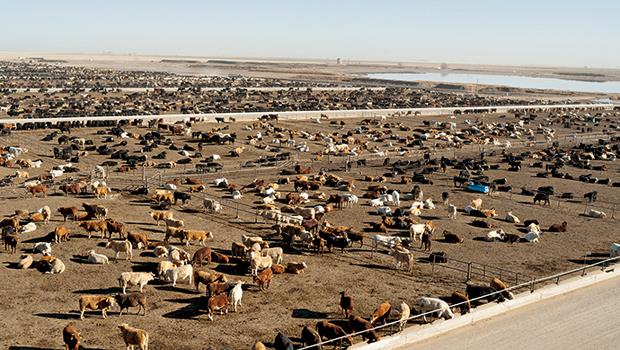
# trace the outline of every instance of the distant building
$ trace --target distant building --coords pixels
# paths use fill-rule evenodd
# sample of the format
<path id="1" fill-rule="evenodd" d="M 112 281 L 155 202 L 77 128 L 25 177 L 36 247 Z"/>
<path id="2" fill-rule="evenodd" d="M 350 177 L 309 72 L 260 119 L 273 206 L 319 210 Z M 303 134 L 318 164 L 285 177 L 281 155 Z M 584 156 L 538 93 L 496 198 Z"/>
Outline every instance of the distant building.
<path id="1" fill-rule="evenodd" d="M 342 63 L 342 59 L 341 58 L 337 58 L 336 60 L 336 64 L 339 65 L 343 64 Z"/>

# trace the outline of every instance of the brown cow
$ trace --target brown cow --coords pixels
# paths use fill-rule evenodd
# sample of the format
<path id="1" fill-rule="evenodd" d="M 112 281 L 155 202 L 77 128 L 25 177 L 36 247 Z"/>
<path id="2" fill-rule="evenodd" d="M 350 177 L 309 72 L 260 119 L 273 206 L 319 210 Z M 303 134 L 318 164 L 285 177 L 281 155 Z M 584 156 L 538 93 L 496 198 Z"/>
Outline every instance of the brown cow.
<path id="1" fill-rule="evenodd" d="M 74 221 L 75 221 L 77 216 L 78 210 L 78 208 L 74 207 L 61 207 L 56 210 L 63 216 L 64 221 L 66 221 L 68 216 L 71 216 Z"/>
<path id="2" fill-rule="evenodd" d="M 148 237 L 146 233 L 138 232 L 128 232 L 127 237 L 128 241 L 132 243 L 132 245 L 134 245 L 139 249 L 147 249 L 148 247 Z"/>
<path id="3" fill-rule="evenodd" d="M 334 324 L 327 321 L 321 321 L 316 324 L 316 329 L 321 338 L 329 340 L 342 337 L 347 337 L 341 339 L 336 342 L 335 346 L 341 347 L 343 340 L 347 346 L 352 346 L 352 340 L 350 336 L 344 331 L 344 329 L 339 326 Z"/>
<path id="4" fill-rule="evenodd" d="M 70 237 L 70 230 L 66 227 L 61 225 L 56 227 L 54 233 L 55 231 L 55 242 L 58 243 L 62 241 L 62 240 L 66 241 L 70 240 L 69 235 Z"/>
<path id="5" fill-rule="evenodd" d="M 45 185 L 41 184 L 37 184 L 39 185 L 34 185 L 27 187 L 27 189 L 31 194 L 33 198 L 34 198 L 36 194 L 41 193 L 42 193 L 44 198 L 45 196 L 46 198 L 48 189 Z"/>
<path id="6" fill-rule="evenodd" d="M 353 310 L 353 303 L 352 298 L 348 290 L 343 290 L 345 291 L 340 292 L 340 301 L 339 305 L 342 311 L 347 319 L 352 312 Z"/>
<path id="7" fill-rule="evenodd" d="M 353 332 L 361 332 L 362 339 L 364 342 L 367 338 L 369 343 L 375 342 L 381 339 L 379 336 L 373 329 L 374 328 L 372 324 L 366 320 L 358 316 L 350 315 L 349 318 L 349 323 L 350 327 Z"/>
<path id="8" fill-rule="evenodd" d="M 199 249 L 193 254 L 192 259 L 192 265 L 197 265 L 202 266 L 205 259 L 209 263 L 213 262 L 212 261 L 211 255 L 211 251 L 210 247 L 204 247 Z"/>
<path id="9" fill-rule="evenodd" d="M 84 313 L 86 309 L 95 310 L 102 310 L 102 317 L 106 318 L 108 309 L 115 305 L 115 297 L 111 296 L 84 295 L 79 298 L 79 302 L 80 318 L 84 320 Z"/>
<path id="10" fill-rule="evenodd" d="M 81 334 L 73 324 L 74 323 L 69 323 L 63 330 L 63 340 L 65 344 L 65 350 L 78 350 L 80 346 L 79 346 L 81 338 Z"/>
<path id="11" fill-rule="evenodd" d="M 381 322 L 381 323 L 385 324 L 390 316 L 391 312 L 391 304 L 386 301 L 381 304 L 372 312 L 371 317 L 371 323 L 374 324 L 377 322 Z"/>
<path id="12" fill-rule="evenodd" d="M 566 232 L 567 230 L 567 222 L 565 221 L 560 224 L 554 224 L 549 227 L 548 231 L 551 232 Z"/>
<path id="13" fill-rule="evenodd" d="M 253 282 L 257 284 L 261 291 L 263 291 L 269 288 L 270 283 L 273 276 L 273 271 L 269 268 L 262 271 L 257 275 L 253 277 Z"/>
<path id="14" fill-rule="evenodd" d="M 108 218 L 105 222 L 109 236 L 111 239 L 113 233 L 118 233 L 120 239 L 125 239 L 125 235 L 126 229 L 124 224 L 120 222 L 118 222 L 112 219 Z"/>
<path id="15" fill-rule="evenodd" d="M 213 262 L 220 263 L 228 264 L 230 261 L 230 257 L 224 254 L 213 251 L 211 253 L 211 258 Z"/>
<path id="16" fill-rule="evenodd" d="M 93 232 L 101 232 L 101 238 L 103 239 L 107 234 L 107 225 L 105 221 L 103 220 L 99 220 L 101 221 L 84 221 L 79 223 L 79 226 L 86 230 L 88 234 L 88 238 L 90 239 Z"/>
<path id="17" fill-rule="evenodd" d="M 218 273 L 210 273 L 205 271 L 195 270 L 193 275 L 193 279 L 195 287 L 197 292 L 199 292 L 199 287 L 201 283 L 207 286 L 211 283 L 217 282 L 222 283 L 228 282 L 224 274 Z"/>
<path id="18" fill-rule="evenodd" d="M 229 284 L 226 282 L 212 282 L 208 284 L 207 285 L 206 292 L 206 296 L 209 297 L 223 293 L 227 292 L 229 288 Z"/>
<path id="19" fill-rule="evenodd" d="M 207 304 L 208 304 L 208 312 L 209 310 L 208 319 L 213 322 L 213 316 L 215 311 L 220 311 L 220 314 L 226 314 L 228 311 L 228 304 L 229 306 L 228 298 L 226 294 L 221 294 L 215 295 L 209 297 Z"/>
<path id="20" fill-rule="evenodd" d="M 464 241 L 464 237 L 461 235 L 456 234 L 446 230 L 444 230 L 443 233 L 444 237 L 444 241 L 448 243 L 455 243 L 453 244 L 463 243 Z"/>
<path id="21" fill-rule="evenodd" d="M 471 303 L 468 297 L 467 293 L 462 292 L 458 291 L 455 291 L 451 296 L 451 305 L 462 303 L 459 307 L 460 311 L 461 314 L 465 314 L 469 312 L 471 312 Z"/>

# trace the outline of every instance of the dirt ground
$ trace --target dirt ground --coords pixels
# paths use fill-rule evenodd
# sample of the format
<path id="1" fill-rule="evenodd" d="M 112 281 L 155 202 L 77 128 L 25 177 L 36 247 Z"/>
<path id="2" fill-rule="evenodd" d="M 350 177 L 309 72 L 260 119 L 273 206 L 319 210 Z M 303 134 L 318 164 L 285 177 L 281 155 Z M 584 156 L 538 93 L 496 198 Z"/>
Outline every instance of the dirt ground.
<path id="1" fill-rule="evenodd" d="M 111 295 L 119 292 L 117 278 L 123 271 L 154 271 L 159 260 L 148 250 L 135 251 L 132 262 L 123 259 L 106 265 L 89 265 L 79 258 L 92 248 L 111 257 L 111 252 L 103 247 L 105 241 L 97 238 L 88 239 L 74 222 L 65 223 L 74 232 L 71 241 L 53 245 L 53 255 L 66 263 L 66 273 L 46 276 L 35 269 L 19 270 L 13 268 L 21 253 L 29 253 L 33 243 L 51 239 L 49 233 L 63 221 L 55 210 L 62 206 L 79 206 L 84 202 L 101 204 L 109 208 L 109 216 L 128 225 L 130 231 L 146 232 L 152 242 L 163 241 L 165 227 L 156 225 L 148 214 L 151 204 L 147 196 L 132 195 L 122 189 L 122 178 L 140 180 L 141 172 L 122 174 L 110 170 L 110 185 L 120 198 L 95 200 L 91 195 L 65 196 L 55 190 L 46 198 L 31 198 L 23 188 L 0 188 L 3 200 L 0 215 L 9 216 L 17 209 L 35 210 L 48 204 L 54 213 L 50 223 L 22 236 L 21 249 L 16 254 L 0 251 L 0 325 L 4 330 L 0 339 L 0 347 L 11 349 L 58 349 L 62 347 L 62 327 L 73 321 L 84 337 L 83 346 L 88 349 L 115 349 L 124 346 L 115 325 L 125 323 L 149 331 L 151 349 L 248 349 L 257 339 L 269 344 L 279 330 L 294 338 L 299 336 L 302 327 L 326 319 L 342 323 L 343 317 L 338 310 L 339 292 L 348 287 L 353 296 L 356 314 L 367 318 L 376 306 L 387 299 L 394 306 L 406 301 L 411 306 L 419 296 L 448 296 L 455 290 L 464 290 L 465 273 L 438 266 L 434 269 L 424 259 L 429 253 L 415 252 L 417 260 L 413 273 L 395 270 L 393 258 L 383 251 L 371 257 L 369 238 L 361 248 L 356 244 L 342 253 L 337 250 L 320 256 L 299 247 L 285 250 L 284 263 L 305 261 L 308 267 L 302 275 L 276 275 L 269 289 L 261 293 L 248 273 L 240 274 L 231 266 L 213 263 L 203 269 L 225 272 L 230 281 L 246 281 L 241 310 L 208 321 L 203 286 L 199 294 L 183 281 L 176 286 L 156 280 L 145 287 L 148 303 L 147 317 L 128 314 L 119 317 L 116 306 L 104 320 L 99 312 L 87 312 L 85 320 L 79 321 L 78 298 L 84 294 Z M 461 209 L 478 196 L 453 187 L 452 178 L 458 171 L 450 168 L 446 174 L 432 174 L 434 185 L 421 185 L 426 196 L 435 199 L 437 209 L 423 212 L 420 221 L 433 220 L 439 228 L 433 239 L 432 251 L 445 251 L 451 258 L 483 264 L 517 273 L 524 279 L 543 276 L 581 266 L 585 252 L 607 253 L 611 242 L 620 240 L 616 219 L 594 219 L 583 216 L 584 206 L 580 199 L 584 193 L 597 190 L 599 202 L 593 208 L 604 209 L 611 218 L 611 203 L 620 203 L 619 188 L 561 179 L 535 177 L 540 169 L 524 166 L 520 172 L 507 171 L 507 164 L 502 163 L 501 169 L 485 172 L 492 179 L 506 177 L 514 192 L 483 196 L 483 208 L 495 208 L 499 216 L 491 222 L 509 233 L 518 233 L 525 228 L 501 220 L 509 210 L 522 219 L 539 219 L 542 228 L 564 221 L 568 222 L 568 232 L 559 234 L 544 233 L 539 244 L 487 242 L 479 240 L 488 230 L 470 226 L 472 218 L 460 212 L 455 220 L 449 220 L 439 199 L 442 192 L 449 191 L 451 203 Z M 184 220 L 186 228 L 212 230 L 215 239 L 208 246 L 228 254 L 232 242 L 239 241 L 242 234 L 260 235 L 277 247 L 280 240 L 269 223 L 255 223 L 252 214 L 243 212 L 237 219 L 235 209 L 228 208 L 221 214 L 204 214 L 200 193 L 187 206 L 173 205 L 174 216 Z M 353 167 L 349 173 L 342 170 L 345 157 L 334 157 L 330 168 L 342 168 L 332 173 L 347 179 L 357 179 L 357 188 L 352 191 L 361 201 L 352 208 L 337 210 L 326 215 L 329 222 L 362 230 L 381 219 L 361 196 L 369 183 L 362 181 L 362 175 L 378 176 L 387 171 L 383 166 Z M 44 159 L 43 169 L 27 169 L 33 177 L 65 162 L 49 158 L 56 143 L 38 141 L 50 131 L 15 132 L 0 139 L 0 145 L 26 147 L 30 151 L 20 158 Z M 519 195 L 521 187 L 535 188 L 552 184 L 558 193 L 574 192 L 577 200 L 572 202 L 552 200 L 551 206 L 532 205 L 531 197 Z M 276 153 L 248 146 L 240 159 L 223 156 L 236 145 L 206 146 L 202 155 L 222 154 L 225 171 L 258 156 Z M 345 132 L 358 126 L 359 120 L 349 119 L 342 131 L 335 125 L 296 121 L 278 122 L 278 127 L 326 133 Z M 248 184 L 257 177 L 270 181 L 282 177 L 277 169 L 263 171 L 248 169 L 225 173 L 228 180 L 239 185 Z M 618 162 L 604 162 L 609 168 L 603 172 L 566 168 L 574 176 L 588 173 L 618 181 Z M 92 153 L 77 164 L 83 176 L 107 158 Z M 206 195 L 223 198 L 234 207 L 227 193 L 212 186 L 214 175 L 205 176 Z M 238 143 L 243 143 L 258 130 L 244 130 L 247 123 L 229 124 L 230 131 L 239 133 Z M 461 233 L 467 238 L 463 244 L 451 245 L 441 240 L 443 230 Z M 96 134 L 98 129 L 79 129 L 72 134 L 95 140 L 98 146 L 103 136 Z M 423 128 L 422 118 L 389 118 L 413 128 Z M 256 194 L 247 192 L 240 201 L 242 210 L 261 200 Z M 478 149 L 448 150 L 448 156 L 478 156 Z M 180 167 L 162 172 L 162 177 L 188 177 Z M 387 181 L 386 186 L 408 193 L 413 185 L 398 185 L 395 178 Z M 485 121 L 515 121 L 513 116 L 487 115 Z M 300 154 L 300 164 L 312 166 L 311 154 Z M 190 137 L 174 137 L 176 145 L 191 143 Z M 0 168 L 0 177 L 13 174 L 16 169 Z M 211 130 L 216 124 L 200 124 L 192 129 Z M 135 140 L 130 140 L 127 148 L 134 152 L 140 149 Z M 576 130 L 559 128 L 559 136 L 571 135 Z M 294 190 L 292 185 L 282 185 L 280 192 L 285 194 Z M 146 128 L 126 127 L 127 131 L 146 133 Z M 308 142 L 312 152 L 319 149 L 319 141 Z M 460 128 L 464 119 L 474 120 L 477 116 L 464 116 L 457 119 Z M 172 150 L 167 161 L 183 158 Z M 157 170 L 148 169 L 147 177 L 156 178 Z M 201 246 L 194 244 L 186 248 L 191 254 Z M 322 187 L 327 194 L 340 192 L 334 188 Z M 408 235 L 404 231 L 390 230 L 391 235 Z M 500 159 L 498 154 L 487 158 L 492 163 Z M 412 201 L 402 201 L 401 207 L 409 207 Z M 513 285 L 512 275 L 507 273 L 506 280 Z M 448 117 L 437 117 L 429 119 L 446 121 Z M 385 142 L 370 145 L 387 147 Z M 312 200 L 307 206 L 323 203 Z M 161 152 L 160 147 L 149 155 Z"/>

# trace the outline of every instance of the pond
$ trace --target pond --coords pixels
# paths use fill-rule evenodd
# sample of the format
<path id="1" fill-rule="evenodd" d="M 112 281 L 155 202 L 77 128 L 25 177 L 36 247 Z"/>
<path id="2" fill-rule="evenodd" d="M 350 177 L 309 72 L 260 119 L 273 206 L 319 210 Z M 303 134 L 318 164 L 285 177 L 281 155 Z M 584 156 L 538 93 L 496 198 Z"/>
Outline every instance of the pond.
<path id="1" fill-rule="evenodd" d="M 518 88 L 547 89 L 581 92 L 606 93 L 620 93 L 620 81 L 594 82 L 562 79 L 504 75 L 479 74 L 463 73 L 438 73 L 433 72 L 429 73 L 376 73 L 368 74 L 367 77 L 375 79 L 380 79 L 404 81 L 427 81 L 447 83 L 475 84 L 492 85 L 500 85 Z"/>

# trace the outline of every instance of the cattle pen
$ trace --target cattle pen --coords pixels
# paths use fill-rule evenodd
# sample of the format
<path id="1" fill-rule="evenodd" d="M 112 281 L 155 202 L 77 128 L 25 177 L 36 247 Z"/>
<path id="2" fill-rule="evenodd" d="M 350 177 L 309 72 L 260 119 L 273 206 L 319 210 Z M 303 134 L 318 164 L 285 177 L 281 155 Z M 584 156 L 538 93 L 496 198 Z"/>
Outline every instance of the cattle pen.
<path id="1" fill-rule="evenodd" d="M 568 168 L 575 181 L 535 175 L 541 170 L 530 162 L 553 162 L 542 158 L 549 149 L 572 153 L 584 146 L 616 145 L 615 134 L 602 124 L 587 132 L 545 121 L 564 114 L 576 120 L 586 114 L 607 113 L 609 106 L 584 104 L 497 109 L 483 106 L 473 114 L 468 107 L 442 111 L 386 110 L 330 111 L 287 113 L 218 114 L 226 123 L 215 123 L 215 115 L 191 115 L 115 116 L 103 123 L 94 116 L 89 123 L 75 122 L 69 135 L 55 130 L 54 122 L 72 122 L 74 118 L 22 119 L 12 133 L 0 136 L 0 144 L 4 150 L 29 148 L 19 158 L 42 159 L 46 167 L 17 170 L 31 175 L 22 181 L 14 167 L 0 168 L 11 182 L 0 188 L 0 197 L 12 203 L 2 214 L 12 216 L 15 209 L 34 211 L 44 202 L 66 209 L 92 203 L 109 209 L 107 217 L 124 223 L 128 231 L 148 235 L 148 249 L 134 251 L 134 259 L 102 266 L 85 264 L 83 254 L 91 249 L 108 254 L 101 242 L 87 239 L 77 220 L 64 220 L 55 213 L 50 226 L 41 222 L 39 232 L 24 234 L 24 253 L 29 253 L 29 245 L 47 239 L 43 234 L 59 224 L 71 230 L 72 240 L 53 244 L 55 255 L 67 262 L 67 274 L 39 278 L 34 271 L 5 270 L 7 295 L 19 308 L 20 322 L 39 322 L 45 335 L 54 333 L 61 323 L 76 316 L 72 303 L 79 294 L 116 294 L 119 272 L 154 272 L 161 260 L 153 251 L 158 246 L 186 249 L 190 254 L 207 247 L 219 255 L 230 256 L 233 262 L 211 262 L 201 269 L 223 274 L 233 283 L 245 281 L 242 309 L 206 321 L 204 294 L 183 283 L 172 287 L 161 277 L 143 287 L 148 300 L 148 318 L 111 312 L 105 321 L 90 315 L 79 324 L 90 337 L 86 347 L 101 346 L 108 340 L 95 329 L 125 320 L 143 328 L 161 330 L 152 339 L 154 348 L 186 343 L 188 348 L 210 345 L 227 348 L 247 348 L 256 340 L 269 341 L 275 328 L 291 336 L 312 322 L 323 319 L 350 330 L 337 307 L 337 294 L 349 289 L 356 303 L 355 315 L 366 318 L 378 303 L 387 300 L 396 308 L 401 301 L 413 306 L 417 297 L 436 296 L 443 299 L 473 283 L 486 283 L 496 276 L 516 292 L 539 290 L 542 285 L 561 283 L 568 276 L 594 270 L 614 235 L 616 191 L 611 180 L 606 184 L 577 182 L 589 169 Z M 363 238 L 343 248 L 316 250 L 298 239 L 289 245 L 277 229 L 298 214 L 294 210 L 329 206 L 329 195 L 359 195 L 359 203 L 332 208 L 317 220 L 320 226 L 346 227 Z M 247 270 L 248 259 L 233 257 L 231 245 L 244 235 L 260 238 L 272 247 L 283 249 L 285 263 L 306 264 L 305 273 L 275 275 L 268 291 L 257 288 Z M 371 187 L 400 192 L 402 204 L 389 204 L 394 210 L 409 211 L 417 201 L 413 196 L 417 185 L 437 208 L 404 214 L 419 223 L 434 222 L 438 229 L 431 236 L 432 247 L 424 251 L 405 227 L 389 226 L 384 233 L 375 226 L 395 220 L 402 214 L 384 216 L 371 203 Z M 552 139 L 543 139 L 542 132 L 518 139 L 502 135 L 486 141 L 472 138 L 456 147 L 434 137 L 402 148 L 404 135 L 453 133 L 465 138 L 463 131 L 478 128 L 491 133 L 507 125 L 517 125 L 520 115 L 538 113 L 539 119 L 524 127 L 536 130 L 538 123 L 548 123 L 559 130 Z M 214 236 L 206 243 L 167 241 L 167 232 L 148 213 L 153 210 L 172 213 L 174 219 L 183 221 L 186 229 L 208 231 Z M 484 171 L 471 167 L 471 178 L 488 175 L 487 181 L 503 178 L 510 189 L 493 191 L 486 195 L 473 193 L 453 181 L 467 162 L 478 162 L 483 156 L 488 165 Z M 502 229 L 520 237 L 528 227 L 504 220 L 506 211 L 527 219 L 539 219 L 544 232 L 539 243 L 486 240 L 488 231 Z M 377 234 L 401 238 L 413 258 L 410 271 L 395 266 L 389 247 L 371 248 Z M 180 125 L 198 133 L 222 132 L 239 134 L 232 143 L 208 143 L 198 150 L 200 140 L 144 121 L 148 120 Z M 60 144 L 46 136 L 52 133 L 91 143 L 92 150 L 79 148 L 79 161 L 53 157 L 51 148 Z M 364 152 L 319 153 L 344 137 L 369 141 Z M 255 184 L 279 184 L 275 206 L 282 210 L 276 217 L 261 214 L 266 196 Z M 79 193 L 65 193 L 60 186 L 101 181 L 109 188 L 110 194 L 98 199 L 90 187 Z M 556 189 L 549 205 L 532 204 L 532 196 L 519 191 L 550 185 Z M 501 216 L 478 218 L 464 212 L 474 199 L 481 199 L 484 208 L 496 210 Z M 46 290 L 49 305 L 33 300 L 44 300 L 37 293 L 27 296 L 29 303 L 17 303 L 19 280 L 33 291 Z M 32 197 L 24 183 L 37 177 L 49 188 L 48 197 Z M 295 180 L 304 176 L 311 181 L 322 177 L 340 179 L 332 184 L 323 180 L 318 188 L 296 189 Z M 303 151 L 285 142 L 273 142 L 278 131 L 307 144 L 312 151 Z M 592 178 L 614 177 L 615 162 L 596 159 L 592 165 L 606 164 L 608 169 L 593 172 Z M 180 192 L 187 199 L 175 203 L 157 199 L 156 191 Z M 169 141 L 147 151 L 142 141 L 156 132 Z M 522 168 L 512 172 L 504 158 L 511 154 L 524 156 Z M 610 213 L 607 219 L 596 219 L 582 215 L 585 206 Z M 548 225 L 569 221 L 569 232 L 560 234 L 546 233 Z M 196 166 L 221 155 L 216 172 L 205 172 Z M 388 340 L 398 313 L 390 317 L 387 326 L 374 327 Z M 449 193 L 449 202 L 458 209 L 454 220 L 446 216 L 447 205 L 438 199 Z M 581 192 L 598 190 L 600 198 L 591 204 L 581 200 Z M 51 178 L 46 171 L 69 166 L 78 170 Z M 441 237 L 444 230 L 463 236 L 462 243 L 452 243 Z M 309 194 L 309 201 L 289 203 L 288 195 Z M 207 210 L 204 201 L 218 202 L 221 211 Z M 411 326 L 433 312 L 410 316 Z M 264 114 L 278 114 L 278 120 L 259 121 Z M 12 264 L 13 254 L 2 254 L 3 262 Z M 451 161 L 444 172 L 440 167 L 440 158 Z M 229 154 L 241 145 L 247 149 L 239 155 Z M 55 290 L 40 285 L 54 279 Z M 16 336 L 6 339 L 7 347 L 16 344 Z M 202 154 L 196 158 L 180 152 L 185 150 Z M 573 200 L 560 197 L 565 192 L 574 192 Z M 28 346 L 44 346 L 37 337 Z M 144 159 L 136 164 L 128 164 L 131 157 Z M 317 137 L 311 140 L 298 135 L 303 132 Z M 122 138 L 112 130 L 125 132 L 131 136 Z M 106 146 L 113 151 L 99 153 L 98 148 Z M 490 225 L 484 228 L 473 225 L 478 221 Z M 244 323 L 243 331 L 236 331 L 238 323 Z M 165 150 L 167 157 L 154 158 Z M 73 147 L 71 140 L 61 147 Z M 243 196 L 235 198 L 233 189 Z M 263 141 L 255 139 L 262 132 Z M 322 113 L 329 116 L 318 121 Z M 458 127 L 445 126 L 454 122 Z"/>

